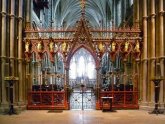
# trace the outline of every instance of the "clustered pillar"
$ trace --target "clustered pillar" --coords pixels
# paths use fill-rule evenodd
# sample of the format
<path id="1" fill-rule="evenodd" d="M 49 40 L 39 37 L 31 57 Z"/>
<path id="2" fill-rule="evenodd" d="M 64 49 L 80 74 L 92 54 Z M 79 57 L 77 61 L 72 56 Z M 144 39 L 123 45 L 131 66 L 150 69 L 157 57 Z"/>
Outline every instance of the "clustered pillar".
<path id="1" fill-rule="evenodd" d="M 160 1 L 159 4 L 159 14 L 158 12 L 159 19 L 159 37 L 158 35 L 159 39 L 159 44 L 158 42 L 159 46 L 159 48 L 160 52 L 159 50 L 158 58 L 160 59 L 161 75 L 165 77 L 164 62 L 165 56 L 164 58 L 165 54 L 164 56 L 165 51 L 164 50 L 165 43 L 163 42 L 165 42 L 164 33 L 164 21 L 163 17 L 164 19 L 164 15 L 163 4 L 164 6 L 163 0 L 158 0 Z M 161 81 L 160 86 L 160 97 L 159 95 L 160 101 L 159 99 L 161 107 L 165 105 L 164 104 L 163 100 L 164 100 L 163 96 L 165 96 L 165 84 L 164 84 L 165 82 L 163 81 Z M 164 89 L 164 93 L 163 95 L 163 91 Z"/>
<path id="2" fill-rule="evenodd" d="M 1 97 L 1 102 L 0 111 L 2 111 L 2 112 L 6 110 L 4 109 L 8 107 L 7 103 L 6 94 L 6 87 L 4 79 L 5 77 L 5 73 L 3 72 L 5 72 L 6 56 L 6 48 L 5 50 L 6 46 L 6 13 L 7 15 L 6 10 L 6 0 L 2 0 L 2 13 L 1 11 L 2 15 L 2 20 L 1 35 L 1 76 L 0 76 L 1 78 L 0 83 L 1 81 L 1 86 L 0 93 L 1 91 L 0 95 L 1 93 L 0 99 Z"/>
<path id="3" fill-rule="evenodd" d="M 156 58 L 155 49 L 156 51 L 155 45 L 156 47 L 155 40 L 155 15 L 156 17 L 155 10 L 155 0 L 151 0 L 151 9 L 150 20 L 151 18 L 150 23 L 151 21 L 150 28 L 151 26 L 150 35 L 151 38 L 150 39 L 151 45 L 150 45 L 152 49 L 151 48 L 150 55 L 150 70 L 151 72 L 149 76 L 149 84 L 150 88 L 149 90 L 150 98 L 149 98 L 151 106 L 154 102 L 154 93 L 155 95 L 154 90 L 154 84 L 150 79 L 154 77 L 155 75 L 155 64 L 156 60 L 155 56 Z"/>
<path id="4" fill-rule="evenodd" d="M 22 15 L 24 14 L 22 14 L 23 10 L 22 12 L 23 6 L 23 0 L 20 0 L 19 3 L 19 10 L 18 25 L 19 23 L 18 32 L 18 68 L 19 72 L 18 70 L 19 76 L 19 101 L 20 105 L 23 104 L 23 87 L 22 72 L 23 74 L 22 69 L 22 52 L 23 54 L 22 45 L 23 47 L 22 38 L 22 29 L 23 31 L 22 23 L 23 19 Z"/>
<path id="5" fill-rule="evenodd" d="M 164 46 L 165 48 L 164 39 L 164 5 L 163 0 L 159 0 L 159 1 L 152 0 L 148 1 L 149 0 L 142 0 L 144 1 L 139 1 L 143 8 L 143 10 L 142 12 L 139 10 L 141 20 L 142 20 L 143 40 L 143 52 L 141 58 L 141 64 L 142 80 L 140 80 L 140 83 L 142 83 L 141 90 L 142 88 L 142 101 L 140 105 L 140 108 L 146 109 L 150 109 L 154 108 L 155 103 L 154 101 L 155 93 L 154 88 L 154 84 L 151 80 L 152 78 L 156 76 L 156 64 L 157 60 L 159 60 L 161 68 L 161 75 L 159 76 L 164 76 L 165 78 L 164 71 L 164 61 L 165 55 Z M 159 105 L 163 106 L 165 102 L 164 99 L 165 90 L 164 88 L 165 86 L 164 81 L 161 81 L 160 88 Z"/>
<path id="6" fill-rule="evenodd" d="M 12 77 L 17 77 L 20 79 L 19 80 L 15 82 L 13 90 L 14 90 L 13 94 L 14 98 L 14 108 L 17 110 L 21 110 L 25 109 L 26 105 L 25 99 L 27 99 L 26 95 L 26 87 L 25 83 L 26 79 L 25 72 L 25 63 L 23 57 L 23 45 L 24 47 L 23 38 L 23 33 L 22 35 L 23 29 L 23 20 L 24 16 L 23 12 L 23 5 L 28 1 L 18 0 L 12 0 L 8 1 L 6 0 L 2 0 L 1 3 L 1 7 L 2 5 L 0 12 L 1 16 L 0 20 L 1 24 L 0 30 L 1 34 L 1 40 L 0 51 L 1 49 L 0 56 L 0 64 L 1 68 L 0 79 L 0 112 L 3 112 L 8 111 L 9 107 L 9 103 L 8 84 L 6 80 L 5 82 L 5 77 L 14 76 Z M 30 9 L 28 12 L 30 13 Z"/>
<path id="7" fill-rule="evenodd" d="M 65 73 L 64 77 L 65 75 L 64 80 L 65 84 L 64 82 L 64 88 L 66 92 L 66 96 L 65 94 L 66 98 L 66 100 L 64 101 L 68 102 L 64 104 L 66 104 L 66 109 L 69 109 L 70 104 L 69 106 L 69 98 L 70 96 L 69 91 L 70 93 L 69 89 L 70 91 L 69 87 L 70 89 L 69 84 L 69 66 L 65 66 Z M 65 65 L 66 65 L 66 64 L 65 63 Z"/>

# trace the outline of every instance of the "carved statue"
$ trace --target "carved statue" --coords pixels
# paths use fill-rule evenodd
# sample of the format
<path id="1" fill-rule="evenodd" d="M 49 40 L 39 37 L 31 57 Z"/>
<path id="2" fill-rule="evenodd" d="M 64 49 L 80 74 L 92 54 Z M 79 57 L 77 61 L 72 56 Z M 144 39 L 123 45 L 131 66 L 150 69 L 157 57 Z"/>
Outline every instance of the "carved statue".
<path id="1" fill-rule="evenodd" d="M 128 52 L 129 46 L 129 42 L 127 42 L 129 41 L 125 42 L 124 52 Z"/>
<path id="2" fill-rule="evenodd" d="M 41 52 L 42 50 L 42 44 L 40 40 L 38 44 L 37 43 L 37 48 L 38 52 Z"/>
<path id="3" fill-rule="evenodd" d="M 67 48 L 67 52 L 71 51 L 70 50 L 70 45 L 68 44 Z"/>
<path id="4" fill-rule="evenodd" d="M 98 45 L 99 52 L 103 52 L 104 51 L 104 47 L 103 43 L 99 43 L 99 47 Z"/>
<path id="5" fill-rule="evenodd" d="M 116 43 L 114 41 L 111 45 L 112 49 L 112 52 L 115 52 L 116 48 Z"/>
<path id="6" fill-rule="evenodd" d="M 64 42 L 62 45 L 62 51 L 65 52 L 66 52 L 67 46 L 68 45 Z"/>
<path id="7" fill-rule="evenodd" d="M 25 44 L 25 52 L 29 52 L 29 48 L 30 44 L 31 43 L 27 42 Z"/>
<path id="8" fill-rule="evenodd" d="M 54 42 L 50 42 L 49 46 L 50 52 L 54 52 Z"/>
<path id="9" fill-rule="evenodd" d="M 134 49 L 136 53 L 137 52 L 140 52 L 140 43 L 137 41 Z"/>

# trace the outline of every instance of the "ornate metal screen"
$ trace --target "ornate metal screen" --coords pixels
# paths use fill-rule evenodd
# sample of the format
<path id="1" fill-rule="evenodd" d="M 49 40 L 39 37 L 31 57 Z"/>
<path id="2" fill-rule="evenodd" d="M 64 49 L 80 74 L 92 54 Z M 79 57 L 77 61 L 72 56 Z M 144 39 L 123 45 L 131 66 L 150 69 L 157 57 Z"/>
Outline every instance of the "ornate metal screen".
<path id="1" fill-rule="evenodd" d="M 70 109 L 82 109 L 80 110 L 89 109 L 95 109 L 95 103 L 96 105 L 95 100 L 95 95 L 93 91 L 94 90 L 88 90 L 84 91 L 80 90 L 74 90 L 72 94 L 71 93 L 70 102 Z"/>
<path id="2" fill-rule="evenodd" d="M 90 53 L 90 52 L 83 48 L 81 48 L 75 53 L 71 60 L 70 67 L 70 75 L 69 84 L 73 91 L 70 96 L 70 108 L 73 109 L 95 109 L 95 104 L 96 104 L 95 100 L 95 96 L 94 91 L 96 84 L 96 77 L 95 62 L 93 57 Z"/>

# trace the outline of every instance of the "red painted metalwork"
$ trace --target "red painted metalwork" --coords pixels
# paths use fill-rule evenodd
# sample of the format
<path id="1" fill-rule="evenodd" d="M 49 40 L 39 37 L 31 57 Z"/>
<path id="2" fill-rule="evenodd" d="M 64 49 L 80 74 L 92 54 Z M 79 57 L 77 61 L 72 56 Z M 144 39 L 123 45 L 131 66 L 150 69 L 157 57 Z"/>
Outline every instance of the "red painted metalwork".
<path id="1" fill-rule="evenodd" d="M 67 109 L 67 105 L 65 91 L 30 91 L 28 94 L 28 102 L 27 109 Z"/>
<path id="2" fill-rule="evenodd" d="M 135 59 L 139 60 L 141 54 L 142 48 L 141 42 L 142 40 L 140 36 L 141 30 L 137 27 L 128 28 L 124 27 L 122 28 L 118 28 L 112 27 L 114 28 L 106 30 L 90 29 L 88 28 L 86 20 L 81 18 L 76 29 L 70 29 L 66 30 L 62 29 L 60 30 L 54 29 L 50 29 L 44 30 L 46 29 L 35 30 L 30 27 L 30 24 L 27 24 L 25 32 L 26 34 L 25 43 L 27 46 L 27 51 L 25 47 L 25 56 L 27 60 L 30 60 L 31 54 L 35 52 L 36 59 L 41 60 L 44 53 L 50 54 L 50 60 L 53 60 L 53 57 L 56 52 L 60 52 L 63 56 L 64 60 L 65 69 L 69 67 L 70 61 L 75 52 L 79 50 L 80 48 L 84 48 L 90 52 L 94 58 L 96 63 L 96 68 L 100 68 L 100 58 L 97 56 L 101 57 L 105 52 L 109 52 L 111 57 L 114 58 L 119 51 L 122 55 L 123 59 L 126 59 L 129 54 L 133 55 Z M 68 109 L 69 107 L 68 93 L 65 91 L 32 91 L 28 93 L 28 109 L 64 109 Z M 97 94 L 98 98 L 96 102 L 96 109 L 101 109 L 101 97 L 113 96 L 112 107 L 119 108 L 138 108 L 138 93 L 137 89 L 132 91 L 100 91 L 100 87 L 98 85 L 97 90 Z M 55 51 L 50 50 L 50 45 L 51 41 L 54 45 L 56 44 L 60 48 L 64 42 L 69 45 L 69 49 L 62 51 L 59 49 Z M 69 37 L 63 37 L 59 38 L 55 37 L 50 38 L 44 34 L 51 33 L 52 35 L 56 33 L 69 33 L 73 34 Z M 102 36 L 98 37 L 92 36 L 91 32 L 92 33 L 113 33 L 115 37 L 109 37 L 109 38 Z M 95 47 L 100 45 L 102 42 L 106 47 L 97 51 Z M 114 49 L 108 51 L 108 48 L 113 42 L 117 44 Z M 60 101 L 57 102 L 57 99 L 60 99 Z"/>
<path id="3" fill-rule="evenodd" d="M 118 108 L 116 109 L 121 108 L 135 108 L 133 109 L 137 108 L 135 109 L 139 108 L 138 103 L 138 91 L 101 91 L 100 94 L 100 102 L 99 102 L 100 104 L 98 109 L 102 109 L 102 101 L 101 97 L 113 97 L 112 102 L 112 108 Z"/>
<path id="4" fill-rule="evenodd" d="M 69 109 L 69 104 L 66 98 L 66 95 L 65 91 L 32 91 L 28 93 L 28 102 L 27 109 Z M 138 103 L 138 91 L 101 91 L 99 95 L 99 100 L 96 105 L 96 109 L 102 109 L 102 98 L 100 97 L 113 97 L 112 102 L 112 108 L 120 109 L 123 108 L 132 108 L 137 109 L 139 108 Z"/>
<path id="5" fill-rule="evenodd" d="M 113 26 L 112 29 L 103 30 L 103 29 L 97 30 L 99 29 L 89 29 L 87 22 L 84 18 L 81 18 L 77 25 L 75 29 L 66 29 L 68 30 L 60 29 L 39 29 L 41 30 L 32 29 L 29 24 L 26 25 L 26 29 L 25 31 L 26 35 L 25 42 L 30 41 L 30 46 L 33 48 L 27 52 L 26 50 L 25 55 L 28 61 L 32 52 L 37 53 L 37 58 L 41 60 L 43 52 L 47 52 L 51 57 L 51 60 L 53 60 L 52 52 L 48 49 L 48 45 L 45 45 L 53 41 L 54 44 L 59 44 L 58 48 L 59 47 L 61 46 L 64 41 L 68 45 L 70 45 L 68 50 L 67 51 L 63 51 L 63 56 L 68 65 L 69 63 L 71 58 L 74 53 L 79 49 L 83 47 L 89 51 L 95 59 L 96 65 L 99 64 L 100 59 L 104 52 L 109 52 L 113 59 L 115 57 L 117 52 L 120 52 L 122 55 L 124 60 L 128 58 L 126 57 L 131 53 L 134 57 L 135 59 L 139 59 L 141 54 L 140 54 L 142 49 L 141 42 L 142 40 L 140 34 L 141 36 L 141 30 L 137 27 L 135 26 L 131 28 L 129 27 L 125 27 L 117 28 Z M 112 37 L 108 37 L 102 36 L 96 37 L 91 34 L 94 33 L 111 33 L 115 35 Z M 110 43 L 114 42 L 117 44 L 116 51 L 108 51 L 108 46 L 106 45 L 112 44 Z M 102 43 L 107 47 L 104 51 L 97 51 L 95 47 L 99 46 L 101 42 Z M 54 37 L 54 34 L 58 34 L 59 33 L 68 33 L 72 34 L 68 37 L 63 36 L 59 38 L 58 37 Z M 36 48 L 37 45 L 42 39 L 43 51 L 39 52 Z M 49 33 L 53 34 L 52 35 L 51 39 L 45 35 Z M 129 43 L 127 51 L 125 51 L 125 47 L 127 47 L 127 42 Z M 135 48 L 137 49 L 132 49 Z"/>

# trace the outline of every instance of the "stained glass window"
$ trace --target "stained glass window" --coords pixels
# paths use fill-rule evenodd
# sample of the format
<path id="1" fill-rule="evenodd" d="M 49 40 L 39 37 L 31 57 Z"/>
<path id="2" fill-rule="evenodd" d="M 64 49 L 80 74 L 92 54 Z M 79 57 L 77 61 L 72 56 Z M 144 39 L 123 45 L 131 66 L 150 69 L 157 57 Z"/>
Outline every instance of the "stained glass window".
<path id="1" fill-rule="evenodd" d="M 70 64 L 70 79 L 82 78 L 84 77 L 90 79 L 95 79 L 96 77 L 95 62 L 93 57 L 86 49 L 82 48 L 76 52 L 72 58 Z"/>

